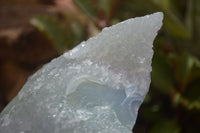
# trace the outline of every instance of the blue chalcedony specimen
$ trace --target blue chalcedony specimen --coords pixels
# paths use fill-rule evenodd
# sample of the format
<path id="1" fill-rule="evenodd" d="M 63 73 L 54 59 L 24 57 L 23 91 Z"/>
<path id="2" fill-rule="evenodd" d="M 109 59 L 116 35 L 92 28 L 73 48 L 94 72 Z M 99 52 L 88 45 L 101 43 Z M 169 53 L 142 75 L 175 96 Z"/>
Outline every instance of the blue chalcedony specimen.
<path id="1" fill-rule="evenodd" d="M 80 44 L 72 50 L 53 60 L 29 78 L 27 82 L 18 94 L 1 113 L 0 118 L 0 132 L 4 133 L 90 133 L 131 133 L 132 128 L 136 120 L 138 109 L 144 99 L 149 87 L 150 81 L 151 63 L 153 52 L 152 48 L 154 39 L 162 24 L 163 14 L 159 12 L 153 14 L 126 20 L 120 23 L 104 29 L 101 33 Z"/>

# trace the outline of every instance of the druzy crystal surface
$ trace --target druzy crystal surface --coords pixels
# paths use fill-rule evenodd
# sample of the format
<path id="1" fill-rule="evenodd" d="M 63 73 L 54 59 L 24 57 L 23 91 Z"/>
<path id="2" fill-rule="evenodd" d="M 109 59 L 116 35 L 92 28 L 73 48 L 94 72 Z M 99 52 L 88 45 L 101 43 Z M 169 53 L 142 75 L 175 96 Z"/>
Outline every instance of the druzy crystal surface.
<path id="1" fill-rule="evenodd" d="M 102 32 L 79 45 L 70 51 L 53 60 L 29 78 L 27 82 L 18 94 L 1 113 L 0 118 L 0 133 L 130 133 L 135 123 L 139 106 L 141 105 L 148 90 L 150 82 L 151 62 L 153 52 L 152 47 L 153 41 L 162 24 L 163 14 L 159 12 L 153 14 L 126 20 L 110 27 L 104 28 Z"/>

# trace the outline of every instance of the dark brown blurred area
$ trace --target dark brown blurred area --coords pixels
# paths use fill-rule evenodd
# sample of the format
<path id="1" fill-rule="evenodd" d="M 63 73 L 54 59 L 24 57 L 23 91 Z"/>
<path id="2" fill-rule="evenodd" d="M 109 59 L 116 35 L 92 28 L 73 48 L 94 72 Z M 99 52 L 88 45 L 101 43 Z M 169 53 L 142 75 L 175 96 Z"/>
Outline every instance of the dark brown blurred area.
<path id="1" fill-rule="evenodd" d="M 50 61 L 50 60 L 58 55 L 56 51 L 52 46 L 49 41 L 34 28 L 29 22 L 31 18 L 35 16 L 40 14 L 51 15 L 56 15 L 51 9 L 51 5 L 53 4 L 53 0 L 1 0 L 0 3 L 0 112 L 8 103 L 18 92 L 22 87 L 26 81 L 29 76 L 38 69 L 41 65 Z"/>

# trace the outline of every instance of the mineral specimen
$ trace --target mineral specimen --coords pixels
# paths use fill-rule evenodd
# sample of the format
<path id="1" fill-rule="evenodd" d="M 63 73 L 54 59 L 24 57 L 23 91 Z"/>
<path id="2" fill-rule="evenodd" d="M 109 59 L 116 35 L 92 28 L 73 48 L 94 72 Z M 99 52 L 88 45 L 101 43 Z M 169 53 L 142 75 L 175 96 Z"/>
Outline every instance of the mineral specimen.
<path id="1" fill-rule="evenodd" d="M 0 118 L 0 132 L 3 133 L 131 133 L 132 128 L 135 123 L 139 106 L 141 105 L 148 90 L 150 82 L 151 62 L 153 53 L 152 46 L 155 37 L 162 24 L 163 14 L 159 12 L 154 14 L 127 20 L 107 28 L 104 28 L 102 32 L 86 41 L 83 42 L 70 51 L 59 57 L 53 60 L 29 78 L 27 82 L 18 94 L 1 113 Z"/>

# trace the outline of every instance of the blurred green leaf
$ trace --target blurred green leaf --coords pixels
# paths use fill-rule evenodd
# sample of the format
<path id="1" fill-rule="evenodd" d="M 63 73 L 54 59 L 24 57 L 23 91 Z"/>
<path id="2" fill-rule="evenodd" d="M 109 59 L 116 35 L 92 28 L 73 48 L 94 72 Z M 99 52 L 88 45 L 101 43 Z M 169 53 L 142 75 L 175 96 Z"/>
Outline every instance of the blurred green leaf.
<path id="1" fill-rule="evenodd" d="M 169 10 L 171 6 L 171 4 L 170 0 L 151 0 L 154 4 L 159 5 L 159 7 L 163 8 L 161 9 Z"/>
<path id="2" fill-rule="evenodd" d="M 184 90 L 186 86 L 189 81 L 189 76 L 194 65 L 196 58 L 195 58 L 188 53 L 184 53 L 183 55 L 179 56 L 175 56 L 175 60 L 174 61 L 176 65 L 175 67 L 176 73 L 176 79 L 179 83 L 180 86 L 178 87 L 182 87 L 183 88 L 180 88 Z"/>
<path id="3" fill-rule="evenodd" d="M 186 106 L 189 110 L 193 109 L 197 109 L 200 110 L 200 98 L 199 98 L 194 101 L 188 101 L 188 104 Z"/>
<path id="4" fill-rule="evenodd" d="M 194 84 L 191 82 L 195 81 L 193 82 L 199 81 L 200 83 L 200 61 L 195 57 L 193 57 L 194 63 L 193 67 L 189 75 L 189 81 L 187 82 L 191 83 L 189 84 L 188 88 L 190 85 L 191 84 Z"/>
<path id="5" fill-rule="evenodd" d="M 194 30 L 194 21 L 195 17 L 194 19 L 195 14 L 194 9 L 194 0 L 189 0 L 187 1 L 187 5 L 186 20 L 186 24 L 189 31 L 192 37 L 194 33 L 193 34 Z"/>
<path id="6" fill-rule="evenodd" d="M 96 1 L 98 2 L 98 6 L 99 10 L 100 10 L 104 11 L 107 17 L 108 20 L 110 18 L 112 5 L 114 1 L 115 0 L 98 0 L 100 1 Z"/>
<path id="7" fill-rule="evenodd" d="M 157 122 L 154 126 L 150 133 L 180 133 L 181 131 L 180 127 L 179 126 L 176 121 L 165 119 L 161 120 L 163 121 L 157 121 Z"/>
<path id="8" fill-rule="evenodd" d="M 190 110 L 195 109 L 200 110 L 200 96 L 196 96 L 197 94 L 196 95 L 197 91 L 196 90 L 198 89 L 195 87 L 191 88 L 192 90 L 190 93 L 189 97 L 187 96 L 188 97 L 183 97 L 180 93 L 176 93 L 174 97 L 174 102 L 175 106 L 179 105 L 179 104 L 186 108 L 186 109 Z M 199 88 L 200 83 L 197 83 L 197 84 Z M 195 93 L 194 91 L 195 89 Z"/>
<path id="9" fill-rule="evenodd" d="M 38 16 L 33 18 L 32 18 L 30 22 L 35 27 L 41 32 L 48 38 L 52 41 L 55 48 L 58 52 L 58 53 L 62 54 L 66 48 L 72 48 L 72 46 L 68 44 L 67 36 L 64 28 L 59 21 L 58 21 L 54 18 L 47 16 Z"/>
<path id="10" fill-rule="evenodd" d="M 70 31 L 68 35 L 69 39 L 70 37 L 69 43 L 75 45 L 76 45 L 82 41 L 86 39 L 87 35 L 85 28 L 85 27 L 78 22 L 73 22 L 70 26 Z"/>
<path id="11" fill-rule="evenodd" d="M 144 107 L 142 108 L 143 110 L 142 109 L 143 117 L 145 117 L 146 120 L 153 122 L 156 120 L 158 121 L 159 119 L 163 117 L 161 112 L 159 111 L 154 111 L 153 107 L 154 109 L 154 106 L 149 107 L 148 105 L 148 107 Z"/>
<path id="12" fill-rule="evenodd" d="M 173 87 L 173 82 L 172 71 L 166 57 L 163 53 L 159 52 L 155 52 L 154 55 L 152 62 L 152 74 L 151 72 L 153 86 L 155 86 L 159 91 L 163 93 L 168 94 L 170 89 Z"/>
<path id="13" fill-rule="evenodd" d="M 96 14 L 97 16 L 95 8 L 89 0 L 74 0 L 75 4 L 88 16 L 91 20 L 96 21 Z"/>
<path id="14" fill-rule="evenodd" d="M 200 109 L 200 94 L 199 96 L 200 92 L 200 64 L 199 60 L 196 59 L 194 62 L 194 65 L 190 73 L 189 79 L 188 83 L 187 88 L 184 93 L 182 97 L 185 97 L 183 98 L 182 99 L 187 102 L 186 107 L 189 109 Z"/>
<path id="15" fill-rule="evenodd" d="M 182 24 L 180 20 L 174 15 L 170 12 L 168 11 L 163 12 L 165 13 L 166 18 L 164 20 L 164 24 L 166 27 L 166 31 L 167 29 L 169 33 L 170 32 L 173 36 L 178 37 L 187 38 L 188 40 L 191 36 L 190 34 L 184 25 L 185 24 Z"/>
<path id="16" fill-rule="evenodd" d="M 190 32 L 188 30 L 184 24 L 184 23 L 181 22 L 179 18 L 175 15 L 174 14 L 171 10 L 170 5 L 170 1 L 168 0 L 161 0 L 163 1 L 155 0 L 151 0 L 152 4 L 163 11 L 161 12 L 164 12 L 164 26 L 165 26 L 167 31 L 171 33 L 172 35 L 176 37 L 180 37 L 189 39 L 191 36 Z"/>
<path id="17" fill-rule="evenodd" d="M 194 13 L 195 11 L 194 20 L 195 18 L 194 22 L 195 20 L 194 25 L 194 37 L 195 41 L 199 44 L 197 45 L 200 45 L 200 38 L 199 40 L 200 32 L 200 0 L 195 0 L 194 3 Z"/>

